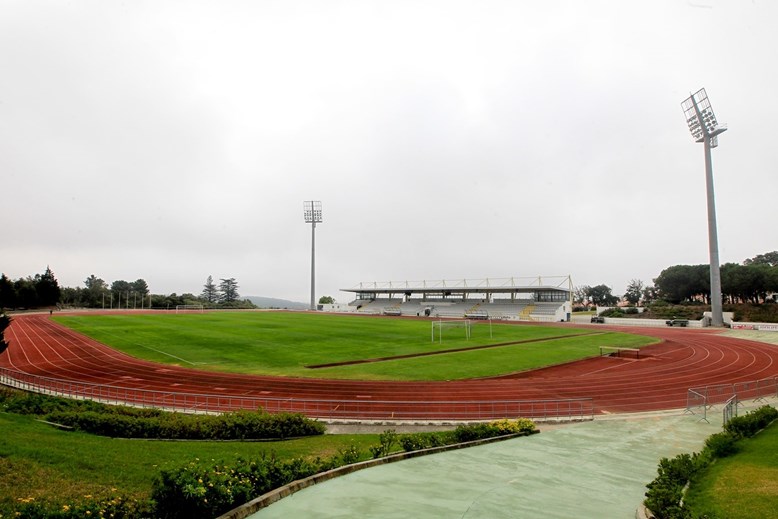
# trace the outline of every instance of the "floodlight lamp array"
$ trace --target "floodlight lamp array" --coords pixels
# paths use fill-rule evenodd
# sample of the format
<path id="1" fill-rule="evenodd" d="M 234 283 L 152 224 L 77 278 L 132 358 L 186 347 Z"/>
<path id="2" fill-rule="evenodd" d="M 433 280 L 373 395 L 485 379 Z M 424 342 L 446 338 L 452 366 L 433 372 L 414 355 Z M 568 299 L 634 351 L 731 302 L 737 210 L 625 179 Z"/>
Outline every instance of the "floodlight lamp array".
<path id="1" fill-rule="evenodd" d="M 702 141 L 705 135 L 710 137 L 714 137 L 723 130 L 719 130 L 719 126 L 704 87 L 681 103 L 682 105 L 689 129 L 693 137 L 698 141 Z"/>
<path id="2" fill-rule="evenodd" d="M 304 217 L 306 223 L 322 223 L 322 208 L 321 201 L 304 201 Z"/>

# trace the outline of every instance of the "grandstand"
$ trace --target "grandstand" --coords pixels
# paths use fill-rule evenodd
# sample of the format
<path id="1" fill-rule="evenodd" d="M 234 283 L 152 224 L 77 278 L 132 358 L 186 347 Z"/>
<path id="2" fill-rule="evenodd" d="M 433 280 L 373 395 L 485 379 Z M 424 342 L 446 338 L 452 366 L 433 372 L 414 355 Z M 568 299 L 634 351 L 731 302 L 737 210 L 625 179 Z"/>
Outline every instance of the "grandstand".
<path id="1" fill-rule="evenodd" d="M 354 287 L 340 291 L 353 293 L 355 297 L 349 304 L 349 309 L 355 313 L 375 315 L 416 316 L 439 318 L 496 319 L 547 322 L 569 321 L 572 309 L 572 299 L 573 287 L 570 275 L 569 276 L 492 278 L 479 279 L 385 282 L 361 282 Z"/>

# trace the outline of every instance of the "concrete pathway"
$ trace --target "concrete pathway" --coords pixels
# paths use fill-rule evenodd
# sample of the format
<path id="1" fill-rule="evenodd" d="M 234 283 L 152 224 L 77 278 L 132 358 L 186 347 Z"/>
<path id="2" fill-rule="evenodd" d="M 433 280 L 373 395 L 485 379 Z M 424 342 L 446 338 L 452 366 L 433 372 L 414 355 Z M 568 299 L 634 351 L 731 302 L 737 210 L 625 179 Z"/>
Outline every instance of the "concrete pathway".
<path id="1" fill-rule="evenodd" d="M 721 411 L 712 411 L 707 415 L 711 423 L 700 422 L 698 416 L 683 415 L 679 412 L 648 416 L 614 417 L 550 428 L 537 435 L 468 449 L 447 452 L 367 469 L 311 487 L 284 499 L 252 515 L 253 519 L 304 517 L 309 518 L 463 518 L 634 518 L 636 508 L 644 497 L 645 485 L 655 477 L 659 459 L 685 452 L 700 451 L 707 436 L 721 430 Z"/>

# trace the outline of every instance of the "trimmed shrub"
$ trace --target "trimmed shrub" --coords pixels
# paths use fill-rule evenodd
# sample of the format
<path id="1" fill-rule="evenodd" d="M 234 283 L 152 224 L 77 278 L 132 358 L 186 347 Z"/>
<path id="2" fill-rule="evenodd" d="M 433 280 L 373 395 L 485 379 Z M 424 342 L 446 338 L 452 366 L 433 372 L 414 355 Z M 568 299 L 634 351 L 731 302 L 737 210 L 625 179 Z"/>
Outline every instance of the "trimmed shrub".
<path id="1" fill-rule="evenodd" d="M 726 431 L 737 437 L 751 437 L 759 431 L 769 425 L 773 420 L 778 419 L 778 410 L 770 406 L 765 405 L 743 416 L 733 418 L 725 426 Z"/>
<path id="2" fill-rule="evenodd" d="M 158 439 L 242 440 L 251 439 L 283 439 L 324 434 L 325 426 L 321 423 L 298 414 L 287 413 L 271 414 L 260 411 L 239 411 L 217 415 L 190 415 L 178 413 L 165 413 L 105 412 L 101 411 L 55 411 L 45 416 L 47 420 L 93 434 L 112 437 Z"/>
<path id="3" fill-rule="evenodd" d="M 359 461 L 361 457 L 361 453 L 357 447 L 352 444 L 347 449 L 343 450 L 339 450 L 339 454 L 338 457 L 342 465 L 347 465 L 355 463 Z"/>
<path id="4" fill-rule="evenodd" d="M 454 434 L 457 442 L 467 442 L 490 437 L 499 436 L 498 428 L 485 423 L 481 423 L 477 424 L 461 425 L 455 429 Z"/>
<path id="5" fill-rule="evenodd" d="M 647 485 L 648 489 L 644 503 L 655 515 L 659 519 L 685 519 L 691 517 L 691 513 L 682 503 L 684 486 L 693 478 L 695 473 L 704 469 L 717 458 L 726 457 L 736 452 L 738 448 L 737 442 L 742 438 L 752 436 L 778 418 L 778 410 L 768 406 L 764 406 L 741 417 L 734 418 L 724 427 L 725 431 L 711 435 L 705 442 L 705 446 L 700 454 L 682 454 L 671 459 L 661 458 L 657 478 Z"/>
<path id="6" fill-rule="evenodd" d="M 536 425 L 532 420 L 525 418 L 520 418 L 515 420 L 503 419 L 490 422 L 490 424 L 496 428 L 501 435 L 508 434 L 528 433 L 536 431 Z"/>
<path id="7" fill-rule="evenodd" d="M 723 458 L 732 455 L 738 451 L 737 443 L 737 437 L 728 431 L 714 434 L 707 438 L 705 442 L 705 447 L 710 453 L 710 455 L 716 458 Z"/>
<path id="8" fill-rule="evenodd" d="M 390 453 L 392 448 L 397 442 L 398 438 L 396 432 L 393 430 L 386 430 L 379 435 L 379 445 L 369 448 L 374 459 L 386 456 Z"/>
<path id="9" fill-rule="evenodd" d="M 34 393 L 27 393 L 15 390 L 3 390 L 0 394 L 0 408 L 8 412 L 25 415 L 33 415 L 42 416 L 55 411 L 64 411 L 68 410 L 77 411 L 85 411 L 96 410 L 111 406 L 107 406 L 88 400 L 74 400 L 63 398 L 50 396 Z M 154 410 L 144 410 L 147 411 L 156 411 Z"/>
<path id="10" fill-rule="evenodd" d="M 697 460 L 697 455 L 681 454 L 673 458 L 662 458 L 659 464 L 658 477 L 647 486 L 645 505 L 653 512 L 658 519 L 684 519 L 690 517 L 689 511 L 682 506 L 683 489 L 688 481 L 699 467 Z"/>
<path id="11" fill-rule="evenodd" d="M 42 416 L 49 421 L 89 433 L 112 437 L 158 439 L 190 439 L 233 440 L 256 439 L 283 439 L 324 434 L 325 426 L 321 423 L 296 413 L 284 413 L 272 414 L 259 410 L 244 410 L 216 415 L 193 415 L 153 409 L 106 405 L 87 400 L 74 400 L 12 390 L 1 390 L 0 395 L 0 409 L 17 414 Z"/>
<path id="12" fill-rule="evenodd" d="M 422 450 L 430 447 L 429 437 L 421 434 L 408 434 L 400 437 L 399 441 L 403 449 L 407 452 Z"/>
<path id="13" fill-rule="evenodd" d="M 457 439 L 453 431 L 443 431 L 441 432 L 436 432 L 418 433 L 401 435 L 399 438 L 400 446 L 407 452 L 443 446 L 457 443 Z"/>
<path id="14" fill-rule="evenodd" d="M 300 458 L 283 461 L 272 455 L 255 460 L 238 459 L 235 464 L 229 465 L 222 463 L 204 463 L 197 459 L 180 468 L 162 471 L 153 484 L 152 497 L 156 503 L 156 516 L 160 519 L 172 519 L 198 517 L 216 517 L 255 497 L 296 480 L 311 476 L 331 466 L 318 460 L 310 461 Z"/>
<path id="15" fill-rule="evenodd" d="M 458 442 L 464 442 L 512 434 L 531 434 L 537 432 L 534 421 L 524 418 L 513 420 L 506 419 L 498 420 L 487 423 L 471 424 L 457 427 L 454 432 L 454 436 Z"/>

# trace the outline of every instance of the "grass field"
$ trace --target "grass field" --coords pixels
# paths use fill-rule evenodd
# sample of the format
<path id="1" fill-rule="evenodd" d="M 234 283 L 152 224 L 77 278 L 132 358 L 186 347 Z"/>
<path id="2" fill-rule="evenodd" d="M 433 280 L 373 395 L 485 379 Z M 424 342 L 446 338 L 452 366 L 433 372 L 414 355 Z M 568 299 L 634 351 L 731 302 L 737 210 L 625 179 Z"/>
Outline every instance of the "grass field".
<path id="1" fill-rule="evenodd" d="M 651 338 L 623 333 L 558 326 L 473 323 L 471 339 L 467 340 L 463 329 L 445 330 L 443 342 L 431 342 L 431 321 L 287 312 L 212 312 L 208 313 L 115 315 L 76 315 L 55 317 L 58 322 L 132 356 L 157 362 L 216 371 L 300 377 L 387 380 L 448 380 L 492 376 L 541 367 L 598 355 L 600 346 L 637 348 L 657 341 Z M 377 360 L 384 360 L 312 369 L 312 365 Z M 496 345 L 482 350 L 471 348 Z M 399 356 L 412 357 L 386 359 Z"/>
<path id="2" fill-rule="evenodd" d="M 733 456 L 717 460 L 703 475 L 691 485 L 686 501 L 694 512 L 696 517 L 706 514 L 710 517 L 736 519 L 773 518 L 778 517 L 778 420 L 754 437 L 740 442 L 742 450 Z"/>
<path id="3" fill-rule="evenodd" d="M 379 444 L 378 435 L 329 435 L 275 442 L 254 442 L 158 441 L 115 439 L 59 430 L 37 421 L 32 417 L 0 412 L 0 517 L 14 517 L 13 509 L 19 499 L 65 503 L 82 500 L 84 495 L 92 495 L 95 499 L 113 494 L 120 494 L 140 499 L 150 497 L 153 476 L 163 469 L 179 467 L 197 458 L 205 460 L 222 460 L 231 463 L 239 457 L 246 459 L 260 458 L 261 454 L 274 452 L 278 457 L 286 459 L 300 456 L 328 458 L 353 445 L 363 454 L 364 459 L 370 458 L 369 447 Z"/>

